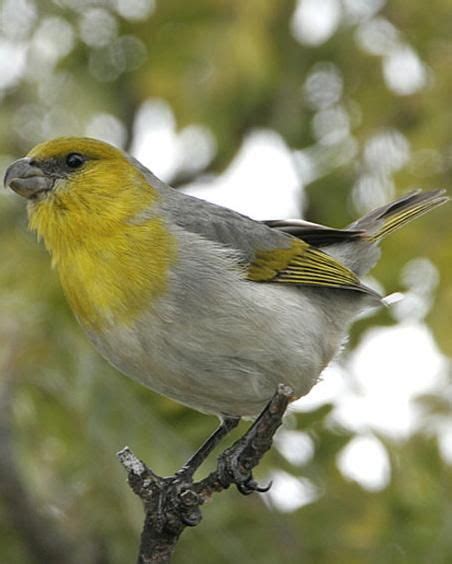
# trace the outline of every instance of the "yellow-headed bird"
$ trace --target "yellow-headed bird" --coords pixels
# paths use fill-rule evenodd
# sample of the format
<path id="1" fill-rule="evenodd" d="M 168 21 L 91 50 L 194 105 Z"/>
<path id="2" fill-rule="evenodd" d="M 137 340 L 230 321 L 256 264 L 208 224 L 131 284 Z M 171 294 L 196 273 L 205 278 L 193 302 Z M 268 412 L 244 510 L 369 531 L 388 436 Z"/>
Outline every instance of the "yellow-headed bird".
<path id="1" fill-rule="evenodd" d="M 137 161 L 120 150 L 96 139 L 67 137 L 39 144 L 24 158 L 12 163 L 5 174 L 5 184 L 28 200 L 29 224 L 44 240 L 58 270 L 65 294 L 75 315 L 98 351 L 123 373 L 162 394 L 198 410 L 219 415 L 229 421 L 259 413 L 281 382 L 291 385 L 297 398 L 309 392 L 340 346 L 351 322 L 363 309 L 380 301 L 380 296 L 361 283 L 359 277 L 369 271 L 379 257 L 378 242 L 391 231 L 448 200 L 443 191 L 410 194 L 372 212 L 343 231 L 301 221 L 255 221 L 236 212 L 181 193 L 163 183 Z"/>

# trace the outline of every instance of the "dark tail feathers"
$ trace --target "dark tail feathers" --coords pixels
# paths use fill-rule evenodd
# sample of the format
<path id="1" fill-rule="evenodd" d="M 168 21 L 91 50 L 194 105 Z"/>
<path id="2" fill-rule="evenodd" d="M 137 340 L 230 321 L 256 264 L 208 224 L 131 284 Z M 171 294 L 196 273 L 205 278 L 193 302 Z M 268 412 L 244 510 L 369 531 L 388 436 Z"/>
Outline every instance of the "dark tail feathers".
<path id="1" fill-rule="evenodd" d="M 360 219 L 349 226 L 349 229 L 366 231 L 365 237 L 373 242 L 377 242 L 407 223 L 428 212 L 434 208 L 443 204 L 449 200 L 445 190 L 440 189 L 428 192 L 416 191 L 402 197 L 386 205 L 376 209 L 370 212 Z"/>

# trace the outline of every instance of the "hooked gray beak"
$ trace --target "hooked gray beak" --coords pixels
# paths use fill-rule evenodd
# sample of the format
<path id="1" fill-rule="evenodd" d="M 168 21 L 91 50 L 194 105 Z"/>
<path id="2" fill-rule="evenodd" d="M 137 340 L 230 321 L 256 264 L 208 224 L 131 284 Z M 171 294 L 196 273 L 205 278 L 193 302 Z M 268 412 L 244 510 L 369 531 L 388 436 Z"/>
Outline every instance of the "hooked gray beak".
<path id="1" fill-rule="evenodd" d="M 23 197 L 28 199 L 32 199 L 45 192 L 50 191 L 53 187 L 55 180 L 47 176 L 39 167 L 34 164 L 32 159 L 26 157 L 15 161 L 7 169 L 4 178 L 4 186 L 10 188 Z"/>

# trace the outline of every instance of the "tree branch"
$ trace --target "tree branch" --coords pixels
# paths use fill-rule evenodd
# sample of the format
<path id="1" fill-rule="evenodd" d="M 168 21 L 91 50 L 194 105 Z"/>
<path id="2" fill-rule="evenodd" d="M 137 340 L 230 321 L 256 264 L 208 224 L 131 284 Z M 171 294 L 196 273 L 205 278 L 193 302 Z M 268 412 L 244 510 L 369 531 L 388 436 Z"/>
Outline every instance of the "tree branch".
<path id="1" fill-rule="evenodd" d="M 280 425 L 289 401 L 293 398 L 293 391 L 287 386 L 281 384 L 265 409 L 244 435 L 219 456 L 216 469 L 205 478 L 194 483 L 186 479 L 182 473 L 169 477 L 160 477 L 151 470 L 126 447 L 118 453 L 118 458 L 127 472 L 129 485 L 135 494 L 141 498 L 144 504 L 145 516 L 137 564 L 165 564 L 170 562 L 180 535 L 187 526 L 192 527 L 198 525 L 202 518 L 200 507 L 215 493 L 221 492 L 233 484 L 245 495 L 255 492 L 267 491 L 271 484 L 263 489 L 253 479 L 252 470 L 256 467 L 267 450 L 271 448 L 274 433 Z"/>

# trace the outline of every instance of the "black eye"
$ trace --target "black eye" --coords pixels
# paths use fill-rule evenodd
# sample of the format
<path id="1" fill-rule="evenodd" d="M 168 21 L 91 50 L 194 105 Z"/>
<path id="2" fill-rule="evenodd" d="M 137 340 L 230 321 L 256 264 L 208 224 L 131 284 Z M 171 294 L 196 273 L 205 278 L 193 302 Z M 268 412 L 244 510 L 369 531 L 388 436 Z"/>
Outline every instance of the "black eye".
<path id="1" fill-rule="evenodd" d="M 71 153 L 67 155 L 66 160 L 66 165 L 71 168 L 78 168 L 83 165 L 84 161 L 85 163 L 85 159 L 81 154 L 75 153 Z"/>

